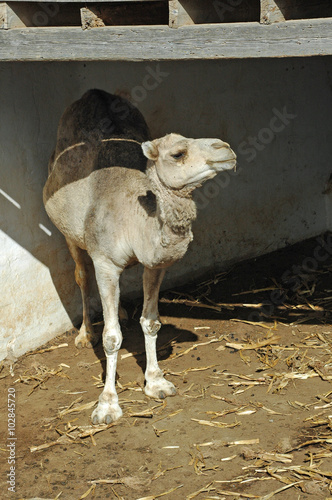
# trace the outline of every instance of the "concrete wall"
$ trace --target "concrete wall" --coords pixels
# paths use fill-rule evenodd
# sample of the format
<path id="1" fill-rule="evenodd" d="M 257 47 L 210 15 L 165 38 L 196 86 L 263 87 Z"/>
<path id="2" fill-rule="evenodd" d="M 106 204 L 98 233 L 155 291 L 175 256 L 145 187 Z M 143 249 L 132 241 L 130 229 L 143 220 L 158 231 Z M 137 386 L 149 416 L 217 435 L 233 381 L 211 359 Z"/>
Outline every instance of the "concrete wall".
<path id="1" fill-rule="evenodd" d="M 239 163 L 237 174 L 223 173 L 196 192 L 199 214 L 194 227 L 195 239 L 184 259 L 168 272 L 164 286 L 170 286 L 211 269 L 217 270 L 235 261 L 256 256 L 320 233 L 330 228 L 330 195 L 322 195 L 331 172 L 331 58 L 313 58 L 309 59 L 211 61 L 166 63 L 0 63 L 0 309 L 0 360 L 7 355 L 17 356 L 47 341 L 79 320 L 81 305 L 79 289 L 74 283 L 73 265 L 62 237 L 48 219 L 42 204 L 42 188 L 46 178 L 48 159 L 54 146 L 58 121 L 64 108 L 88 89 L 95 87 L 131 96 L 145 116 L 155 138 L 171 131 L 194 137 L 219 137 L 229 142 L 238 153 Z M 124 294 L 136 293 L 140 288 L 141 270 L 137 267 L 127 273 L 121 283 Z"/>

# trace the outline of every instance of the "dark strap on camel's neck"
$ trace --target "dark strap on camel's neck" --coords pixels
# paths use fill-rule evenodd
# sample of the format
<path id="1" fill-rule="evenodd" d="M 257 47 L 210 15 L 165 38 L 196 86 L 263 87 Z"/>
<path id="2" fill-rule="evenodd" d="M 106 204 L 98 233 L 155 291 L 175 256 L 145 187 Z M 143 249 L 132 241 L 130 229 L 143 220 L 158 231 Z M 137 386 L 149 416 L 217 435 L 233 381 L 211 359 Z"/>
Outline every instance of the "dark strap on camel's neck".
<path id="1" fill-rule="evenodd" d="M 129 142 L 131 142 L 135 143 L 141 146 L 141 142 L 137 141 L 133 139 L 119 138 L 109 138 L 107 139 L 102 139 L 101 142 L 120 141 Z"/>
<path id="2" fill-rule="evenodd" d="M 60 153 L 59 154 L 56 158 L 53 163 L 53 169 L 60 157 L 66 153 L 67 152 L 75 148 L 76 147 L 84 146 L 87 142 L 82 142 L 75 144 L 68 147 Z M 142 143 L 133 139 L 119 138 L 109 138 L 107 139 L 102 139 L 100 142 L 122 141 L 125 142 L 132 142 L 138 144 L 140 147 Z"/>

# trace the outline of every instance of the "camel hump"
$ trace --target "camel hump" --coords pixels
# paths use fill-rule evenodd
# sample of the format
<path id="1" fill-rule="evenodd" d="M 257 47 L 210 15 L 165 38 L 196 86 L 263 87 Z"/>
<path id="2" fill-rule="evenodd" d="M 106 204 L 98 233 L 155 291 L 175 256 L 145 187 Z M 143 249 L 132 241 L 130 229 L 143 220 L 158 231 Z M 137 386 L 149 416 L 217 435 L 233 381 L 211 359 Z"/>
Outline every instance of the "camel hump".
<path id="1" fill-rule="evenodd" d="M 65 111 L 60 121 L 58 129 L 56 152 L 56 156 L 68 148 L 81 143 L 88 143 L 95 145 L 106 139 L 116 138 L 129 139 L 141 143 L 149 139 L 150 135 L 148 127 L 143 116 L 137 108 L 127 100 L 120 96 L 111 94 L 99 89 L 93 89 L 87 91 L 81 98 L 70 105 Z"/>
<path id="2" fill-rule="evenodd" d="M 141 144 L 151 138 L 148 127 L 143 116 L 137 108 L 124 98 L 98 89 L 93 89 L 88 91 L 78 100 L 67 107 L 62 116 L 58 127 L 56 148 L 50 159 L 48 168 L 49 176 L 46 198 L 65 185 L 86 177 L 95 170 L 117 166 L 144 171 L 146 167 L 147 160 L 142 151 Z"/>

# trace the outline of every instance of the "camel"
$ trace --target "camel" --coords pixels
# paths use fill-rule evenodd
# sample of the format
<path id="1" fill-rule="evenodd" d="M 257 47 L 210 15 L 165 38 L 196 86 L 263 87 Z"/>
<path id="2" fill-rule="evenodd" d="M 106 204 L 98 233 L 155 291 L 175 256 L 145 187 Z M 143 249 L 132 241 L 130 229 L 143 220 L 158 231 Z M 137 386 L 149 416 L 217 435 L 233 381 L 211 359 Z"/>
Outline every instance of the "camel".
<path id="1" fill-rule="evenodd" d="M 160 399 L 176 394 L 174 385 L 165 379 L 158 365 L 156 350 L 157 334 L 161 326 L 158 310 L 159 289 L 166 269 L 183 257 L 193 237 L 191 226 L 196 216 L 196 207 L 192 197 L 193 191 L 221 171 L 235 168 L 236 156 L 228 144 L 219 139 L 190 139 L 174 133 L 152 140 L 146 123 L 141 113 L 127 100 L 100 90 L 90 90 L 66 109 L 59 123 L 56 147 L 49 163 L 49 174 L 43 193 L 44 204 L 49 217 L 65 237 L 71 254 L 75 262 L 75 279 L 81 290 L 83 305 L 83 322 L 75 342 L 77 347 L 94 345 L 98 341 L 89 318 L 88 279 L 83 257 L 85 250 L 92 259 L 101 300 L 104 318 L 103 345 L 106 357 L 106 376 L 104 388 L 92 416 L 92 424 L 111 423 L 122 415 L 115 386 L 117 355 L 122 342 L 122 336 L 119 319 L 124 314 L 120 305 L 119 277 L 125 268 L 138 263 L 144 265 L 143 280 L 144 303 L 140 322 L 144 335 L 146 351 L 145 395 Z"/>

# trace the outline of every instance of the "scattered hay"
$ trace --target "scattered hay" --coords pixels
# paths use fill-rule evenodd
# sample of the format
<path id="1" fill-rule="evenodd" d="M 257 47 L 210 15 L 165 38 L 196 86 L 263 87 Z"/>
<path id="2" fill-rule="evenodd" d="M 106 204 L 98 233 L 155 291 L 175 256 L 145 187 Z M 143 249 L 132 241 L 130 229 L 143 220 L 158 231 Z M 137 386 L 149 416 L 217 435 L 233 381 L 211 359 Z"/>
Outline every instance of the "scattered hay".
<path id="1" fill-rule="evenodd" d="M 264 461 L 273 462 L 291 463 L 293 460 L 293 455 L 289 454 L 285 454 L 268 452 L 262 451 L 256 452 L 253 450 L 247 447 L 246 447 L 242 449 L 242 454 L 244 458 L 248 460 L 252 459 L 256 459 L 258 458 Z"/>
<path id="2" fill-rule="evenodd" d="M 73 413 L 78 413 L 93 408 L 98 402 L 98 400 L 90 401 L 92 402 L 81 404 L 83 405 L 75 406 L 76 404 L 82 400 L 82 397 L 78 397 L 80 398 L 75 399 L 69 406 L 64 409 L 59 411 L 57 416 L 60 418 L 64 417 L 66 415 Z"/>
<path id="3" fill-rule="evenodd" d="M 160 463 L 157 471 L 152 478 L 151 481 L 153 481 L 161 477 L 165 476 L 166 473 L 170 471 L 178 469 L 183 467 L 183 465 L 173 467 L 164 469 L 162 469 L 162 464 Z"/>
<path id="4" fill-rule="evenodd" d="M 213 482 L 211 482 L 205 486 L 197 491 L 194 492 L 186 497 L 186 500 L 192 500 L 202 493 L 210 493 L 211 491 L 215 491 L 215 488 L 211 485 L 213 485 Z"/>
<path id="5" fill-rule="evenodd" d="M 89 481 L 89 485 L 90 484 L 95 487 L 98 483 L 99 485 L 103 484 L 123 485 L 131 489 L 136 490 L 140 490 L 147 487 L 151 485 L 151 480 L 133 476 L 125 476 L 125 477 L 113 479 L 98 479 Z"/>
<path id="6" fill-rule="evenodd" d="M 228 342 L 226 343 L 226 347 L 227 347 L 239 350 L 255 350 L 269 345 L 276 344 L 280 341 L 280 337 L 276 336 L 271 336 L 271 337 L 261 341 L 253 343 L 247 342 L 249 343 L 234 343 Z"/>
<path id="7" fill-rule="evenodd" d="M 241 440 L 233 441 L 229 441 L 215 440 L 208 442 L 199 444 L 198 447 L 211 446 L 212 448 L 227 447 L 233 446 L 246 445 L 259 444 L 260 441 L 258 437 L 253 439 Z"/>
<path id="8" fill-rule="evenodd" d="M 155 422 L 155 423 L 161 420 L 163 420 L 167 418 L 171 418 L 177 415 L 183 411 L 183 409 L 180 409 L 176 411 L 164 416 L 159 418 L 153 421 Z"/>
<path id="9" fill-rule="evenodd" d="M 201 425 L 220 428 L 224 429 L 227 428 L 233 428 L 238 426 L 241 425 L 241 422 L 228 423 L 218 422 L 214 422 L 205 420 L 201 420 L 193 418 L 191 418 L 191 420 L 197 422 Z"/>
<path id="10" fill-rule="evenodd" d="M 161 410 L 163 410 L 166 406 L 166 400 L 163 400 L 165 401 L 161 404 L 156 405 L 146 410 L 144 410 L 140 412 L 129 412 L 125 415 L 129 417 L 146 418 L 153 418 L 154 416 L 159 414 Z"/>
<path id="11" fill-rule="evenodd" d="M 146 497 L 143 497 L 136 500 L 155 500 L 163 496 L 169 495 L 169 494 L 174 492 L 183 487 L 184 485 L 182 484 L 167 491 L 163 493 Z"/>
<path id="12" fill-rule="evenodd" d="M 264 401 L 262 392 L 276 395 L 276 399 L 294 384 L 304 384 L 312 379 L 320 383 L 330 384 L 332 379 L 332 363 L 331 359 L 332 331 L 316 332 L 312 325 L 306 327 L 307 332 L 299 339 L 298 332 L 304 330 L 290 328 L 287 346 L 280 335 L 286 330 L 280 326 L 298 325 L 314 318 L 332 304 L 331 296 L 314 299 L 312 286 L 302 286 L 294 296 L 301 297 L 301 303 L 289 305 L 286 294 L 282 304 L 274 309 L 293 317 L 292 323 L 283 323 L 277 318 L 256 322 L 233 318 L 242 323 L 243 337 L 238 340 L 233 334 L 221 334 L 223 325 L 213 339 L 209 331 L 215 327 L 205 326 L 203 322 L 193 328 L 197 335 L 208 336 L 207 341 L 197 342 L 171 354 L 167 359 L 174 361 L 196 350 L 223 351 L 233 349 L 232 354 L 243 363 L 243 370 L 217 371 L 216 364 L 201 367 L 189 366 L 180 371 L 167 370 L 165 374 L 183 378 L 186 389 L 180 390 L 179 406 L 185 398 L 206 398 L 206 404 L 212 398 L 221 403 L 214 411 L 209 411 L 208 403 L 201 412 L 207 420 L 189 417 L 194 414 L 182 416 L 201 438 L 208 429 L 198 429 L 198 425 L 222 429 L 232 428 L 241 425 L 241 421 L 227 423 L 217 420 L 232 414 L 244 421 L 255 420 L 257 412 L 266 412 L 267 416 L 278 415 L 299 418 L 302 434 L 288 437 L 272 451 L 261 449 L 263 439 L 242 432 L 250 439 L 226 440 L 218 439 L 195 444 L 188 462 L 172 467 L 172 463 L 160 465 L 157 471 L 149 471 L 149 478 L 132 476 L 102 478 L 89 481 L 89 488 L 80 498 L 93 497 L 97 487 L 117 485 L 134 490 L 151 487 L 151 482 L 169 475 L 170 480 L 181 475 L 190 465 L 192 477 L 201 481 L 193 487 L 200 488 L 186 496 L 177 491 L 182 485 L 137 500 L 153 500 L 169 495 L 190 500 L 200 496 L 205 500 L 225 498 L 254 498 L 269 500 L 283 491 L 294 489 L 293 496 L 297 498 L 301 492 L 316 497 L 332 492 L 332 474 L 330 465 L 332 457 L 332 391 L 299 401 L 288 400 L 290 414 L 279 410 L 278 405 L 243 398 L 236 401 L 237 395 L 249 390 L 260 395 L 260 401 Z M 182 412 L 183 408 L 167 413 L 167 402 L 150 407 L 151 402 L 142 394 L 138 394 L 144 399 L 121 399 L 120 403 L 125 409 L 121 422 L 128 427 L 140 423 L 140 419 L 151 419 L 147 424 L 161 454 L 165 450 L 176 450 L 165 455 L 181 457 L 185 451 L 183 444 L 176 441 L 172 419 Z M 60 436 L 41 445 L 30 447 L 31 452 L 43 451 L 57 445 L 78 444 L 85 447 L 97 446 L 95 434 L 113 427 L 116 423 L 99 426 L 79 426 L 75 418 L 65 423 L 62 419 L 91 409 L 98 401 L 83 402 L 82 393 L 71 393 L 77 398 L 64 408 L 60 408 L 54 419 L 58 426 L 46 430 L 56 431 Z M 179 296 L 172 300 L 161 300 L 167 303 L 180 303 L 188 307 L 199 307 L 217 312 L 224 309 L 245 308 L 261 309 L 265 303 L 214 303 L 205 293 L 212 280 L 197 288 L 198 296 Z M 55 369 L 39 366 L 22 375 L 16 382 L 33 385 L 32 391 L 45 388 L 50 378 L 67 376 L 63 370 L 69 366 L 62 363 Z M 220 470 L 233 460 L 234 470 L 241 464 L 241 475 L 224 481 L 216 481 L 214 471 Z M 262 496 L 244 492 L 245 485 L 265 481 L 271 492 Z M 142 393 L 143 385 L 134 381 L 124 384 L 117 381 L 117 392 L 134 391 Z M 281 289 L 276 285 L 240 293 L 260 293 Z M 61 344 L 28 354 L 43 354 L 67 345 Z M 157 350 L 161 352 L 174 347 L 177 336 Z M 99 375 L 91 380 L 98 388 L 104 385 Z M 196 381 L 200 372 L 209 383 L 199 385 Z M 139 352 L 122 354 L 121 359 L 145 354 Z M 167 428 L 157 429 L 156 423 L 167 420 Z M 221 394 L 233 392 L 234 396 L 228 397 L 211 393 L 219 390 Z M 229 484 L 239 487 L 240 491 L 229 491 Z M 113 497 L 124 499 L 112 489 Z M 247 373 L 256 360 L 252 374 Z M 88 368 L 101 361 L 86 364 Z M 236 437 L 237 429 L 228 435 Z M 166 440 L 174 445 L 163 446 Z M 218 456 L 217 463 L 209 459 Z M 320 321 L 325 322 L 321 314 Z M 295 399 L 294 393 L 289 398 Z M 211 373 L 203 373 L 211 369 Z"/>
<path id="13" fill-rule="evenodd" d="M 109 428 L 113 427 L 118 424 L 116 422 L 108 424 L 103 424 L 91 426 L 92 425 L 84 426 L 67 426 L 67 430 L 63 432 L 58 428 L 55 430 L 62 435 L 56 440 L 37 446 L 31 446 L 30 449 L 31 452 L 42 451 L 56 445 L 64 445 L 79 444 L 83 444 L 81 440 L 90 437 L 93 445 L 96 446 L 96 443 L 93 437 L 95 434 L 109 429 Z"/>
<path id="14" fill-rule="evenodd" d="M 32 371 L 30 370 L 27 371 L 17 379 L 14 382 L 14 384 L 18 383 L 18 382 L 26 384 L 37 381 L 37 382 L 28 394 L 29 397 L 38 387 L 41 389 L 46 389 L 45 384 L 52 376 L 57 376 L 69 379 L 71 378 L 65 373 L 62 373 L 63 367 L 68 365 L 60 364 L 58 369 L 51 369 L 46 366 L 42 365 L 34 365 L 33 370 L 34 368 L 35 374 L 27 373 Z"/>
<path id="15" fill-rule="evenodd" d="M 176 372 L 170 371 L 169 370 L 165 372 L 165 375 L 182 376 L 186 375 L 191 372 L 196 372 L 205 371 L 209 369 L 214 368 L 219 365 L 215 364 L 214 364 L 204 367 L 202 367 L 188 368 L 180 372 Z"/>
<path id="16" fill-rule="evenodd" d="M 64 343 L 62 344 L 56 345 L 46 348 L 34 351 L 29 352 L 24 356 L 28 356 L 37 354 L 41 354 L 46 352 L 50 352 L 60 348 L 68 347 L 68 343 Z"/>
<path id="17" fill-rule="evenodd" d="M 94 493 L 96 486 L 94 483 L 83 495 L 79 497 L 79 500 L 82 500 L 86 498 L 90 495 L 91 492 L 93 496 L 94 494 Z"/>
<path id="18" fill-rule="evenodd" d="M 213 338 L 210 340 L 209 341 L 196 344 L 194 344 L 190 347 L 184 350 L 185 351 L 180 351 L 179 353 L 175 353 L 170 356 L 169 359 L 176 359 L 183 356 L 187 354 L 193 350 L 195 350 L 198 348 L 217 342 L 221 342 L 224 338 L 224 336 L 220 336 L 219 338 Z"/>

